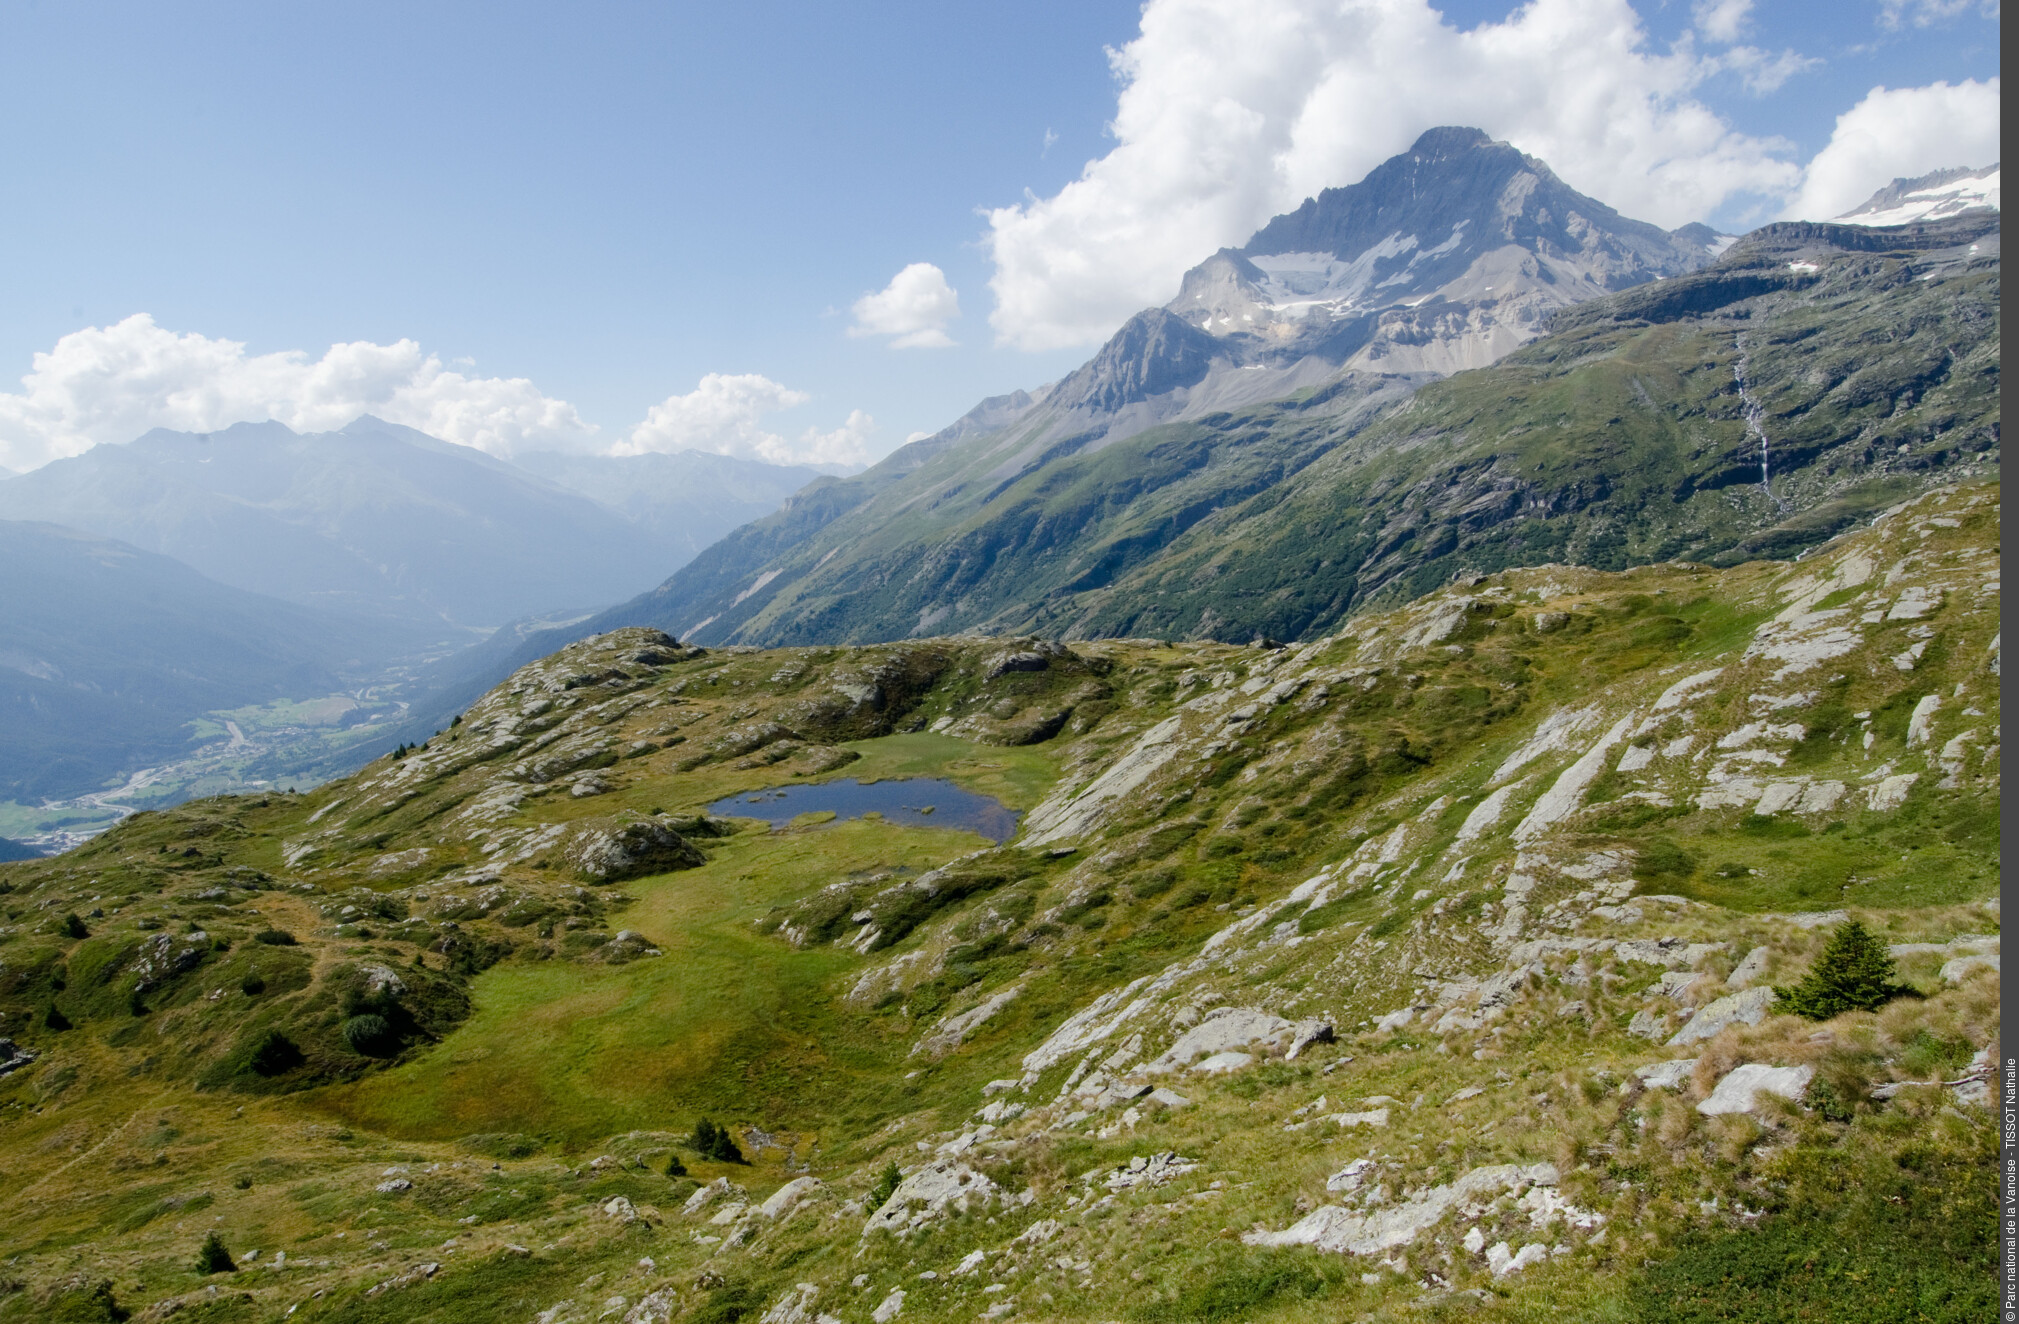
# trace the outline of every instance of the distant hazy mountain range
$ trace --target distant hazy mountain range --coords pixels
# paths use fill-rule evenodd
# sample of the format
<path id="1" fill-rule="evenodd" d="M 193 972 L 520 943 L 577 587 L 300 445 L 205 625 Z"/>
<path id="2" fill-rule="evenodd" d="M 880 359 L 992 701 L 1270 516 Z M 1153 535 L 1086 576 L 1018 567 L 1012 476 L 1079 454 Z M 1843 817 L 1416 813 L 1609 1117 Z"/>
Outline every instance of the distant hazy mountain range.
<path id="1" fill-rule="evenodd" d="M 118 539 L 180 561 L 223 584 L 302 605 L 432 625 L 444 638 L 473 638 L 458 627 L 493 628 L 530 614 L 620 601 L 646 587 L 736 526 L 767 513 L 817 471 L 695 453 L 618 458 L 533 455 L 520 466 L 368 416 L 335 433 L 300 435 L 275 422 L 241 424 L 210 435 L 155 430 L 127 445 L 105 445 L 0 483 L 0 518 L 43 520 Z"/>
<path id="2" fill-rule="evenodd" d="M 105 445 L 0 483 L 0 806 L 96 793 L 108 780 L 182 759 L 196 745 L 216 748 L 228 729 L 203 715 L 286 700 L 264 730 L 245 712 L 229 729 L 228 756 L 163 778 L 267 774 L 312 780 L 346 770 L 394 740 L 402 704 L 462 691 L 465 676 L 488 678 L 526 634 L 638 593 L 733 528 L 769 512 L 818 472 L 696 452 L 619 458 L 534 454 L 515 464 L 366 416 L 338 432 L 300 436 L 279 423 L 245 424 L 203 435 L 156 430 L 127 445 Z M 377 722 L 385 740 L 353 754 L 360 722 Z M 31 836 L 51 824 L 8 820 L 0 828 Z"/>
<path id="3" fill-rule="evenodd" d="M 73 795 L 97 788 L 109 773 L 168 760 L 190 746 L 188 723 L 202 713 L 281 699 L 327 696 L 379 671 L 392 658 L 417 646 L 416 630 L 282 602 L 216 583 L 177 561 L 123 543 L 48 523 L 0 521 L 0 773 L 0 801 Z"/>

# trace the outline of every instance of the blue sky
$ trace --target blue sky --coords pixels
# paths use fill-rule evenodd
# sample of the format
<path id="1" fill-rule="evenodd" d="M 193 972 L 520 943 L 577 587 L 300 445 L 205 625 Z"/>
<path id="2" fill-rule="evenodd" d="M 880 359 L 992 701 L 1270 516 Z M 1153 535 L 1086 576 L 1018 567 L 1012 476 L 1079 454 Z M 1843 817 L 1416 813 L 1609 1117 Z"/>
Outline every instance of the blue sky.
<path id="1" fill-rule="evenodd" d="M 480 444 L 658 445 L 879 455 L 995 393 L 1056 378 L 1188 265 L 1317 186 L 1345 184 L 1438 118 L 1442 104 L 1377 86 L 1395 62 L 1353 66 L 1354 52 L 1423 20 L 1422 0 L 1363 0 L 1364 14 L 1285 0 L 1307 25 L 1246 51 L 1256 66 L 1215 95 L 1291 124 L 1334 115 L 1320 152 L 1263 133 L 1253 151 L 1281 156 L 1275 172 L 1188 177 L 1201 59 L 1230 8 L 1223 0 L 1160 0 L 1153 6 L 1079 0 L 1011 5 L 206 5 L 0 4 L 0 45 L 12 55 L 0 92 L 8 165 L 0 215 L 0 392 L 73 332 L 126 325 L 125 339 L 72 340 L 37 382 L 0 398 L 0 463 L 19 468 L 157 423 L 217 422 L 271 405 L 273 416 L 326 424 L 344 411 L 345 358 L 303 385 L 331 344 L 418 345 L 356 369 L 430 418 L 493 417 Z M 1904 88 L 1996 78 L 1998 17 L 1978 3 L 1765 4 L 1549 0 L 1533 9 L 1456 1 L 1436 7 L 1451 30 L 1521 19 L 1520 36 L 1477 54 L 1489 71 L 1541 42 L 1556 86 L 1590 78 L 1577 47 L 1637 21 L 1641 54 L 1671 83 L 1647 114 L 1643 141 L 1622 152 L 1514 109 L 1483 127 L 1544 155 L 1577 187 L 1662 224 L 1703 217 L 1736 229 L 1795 204 L 1802 171 L 1874 85 Z M 895 348 L 892 334 L 861 334 L 855 301 L 919 262 L 939 268 L 961 311 L 921 337 L 951 348 Z M 1364 102 L 1260 104 L 1295 80 L 1312 32 L 1338 45 L 1338 73 Z M 1945 139 L 1868 150 L 1873 161 L 1940 155 Z M 1349 107 L 1392 102 L 1411 108 L 1361 132 Z M 1134 42 L 1139 65 L 1120 81 L 1106 53 Z M 241 362 L 301 350 L 294 373 Z M 1492 118 L 1499 103 L 1475 99 L 1452 117 Z M 1683 149 L 1716 164 L 1674 173 Z M 664 428 L 633 432 L 662 403 Z M 526 378 L 515 393 L 471 383 Z M 150 314 L 152 341 L 125 319 Z"/>

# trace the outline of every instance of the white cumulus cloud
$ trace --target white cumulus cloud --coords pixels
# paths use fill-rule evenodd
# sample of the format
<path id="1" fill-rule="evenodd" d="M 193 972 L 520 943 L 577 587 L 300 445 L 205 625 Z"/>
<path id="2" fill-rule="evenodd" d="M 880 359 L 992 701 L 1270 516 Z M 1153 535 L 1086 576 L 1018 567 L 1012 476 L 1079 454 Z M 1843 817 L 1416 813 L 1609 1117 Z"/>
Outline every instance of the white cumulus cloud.
<path id="1" fill-rule="evenodd" d="M 1503 21 L 1460 31 L 1424 0 L 1148 0 L 1137 38 L 1109 56 L 1121 88 L 1111 133 L 1116 145 L 1056 194 L 988 212 L 996 337 L 1010 346 L 1043 349 L 1098 343 L 1131 313 L 1170 298 L 1183 271 L 1221 246 L 1240 243 L 1269 218 L 1327 187 L 1351 183 L 1433 126 L 1475 126 L 1546 161 L 1570 184 L 1636 217 L 1670 227 L 1701 219 L 1729 200 L 1755 195 L 1780 199 L 1800 183 L 1786 142 L 1740 133 L 1690 93 L 1723 65 L 1684 46 L 1658 53 L 1628 0 L 1532 0 Z M 1737 34 L 1741 16 L 1734 5 L 1711 5 L 1709 20 Z"/>
<path id="2" fill-rule="evenodd" d="M 807 403 L 812 397 L 761 375 L 710 373 L 688 394 L 671 396 L 650 409 L 647 415 L 611 453 L 625 455 L 656 451 L 698 450 L 782 464 L 856 465 L 866 462 L 875 420 L 861 410 L 852 411 L 840 427 L 826 432 L 809 427 L 794 439 L 762 427 L 764 416 Z"/>
<path id="3" fill-rule="evenodd" d="M 1822 60 L 1803 56 L 1792 49 L 1774 53 L 1751 46 L 1740 45 L 1732 47 L 1705 60 L 1705 72 L 1728 72 L 1736 75 L 1748 91 L 1756 95 L 1766 95 L 1776 91 L 1795 75 L 1821 66 Z"/>
<path id="4" fill-rule="evenodd" d="M 894 276 L 884 290 L 862 296 L 852 306 L 854 324 L 847 330 L 850 336 L 891 336 L 893 348 L 944 348 L 956 344 L 945 331 L 948 323 L 959 316 L 958 295 L 935 264 L 921 262 L 909 264 Z"/>
<path id="5" fill-rule="evenodd" d="M 127 442 L 156 426 L 203 433 L 250 421 L 278 420 L 299 431 L 329 431 L 368 413 L 459 443 L 501 454 L 532 447 L 580 447 L 596 432 L 569 403 L 546 396 L 525 378 L 481 378 L 448 369 L 440 359 L 406 338 L 390 345 L 356 342 L 334 345 L 317 360 L 298 350 L 249 356 L 243 343 L 162 329 L 144 313 L 108 326 L 87 328 L 61 337 L 51 351 L 37 353 L 17 395 L 0 393 L 0 463 L 26 470 L 104 442 Z"/>
<path id="6" fill-rule="evenodd" d="M 793 457 L 775 462 L 852 467 L 866 465 L 872 457 L 868 444 L 876 431 L 875 419 L 862 409 L 852 409 L 840 427 L 826 431 L 810 427 L 801 432 L 797 445 L 786 453 Z"/>
<path id="7" fill-rule="evenodd" d="M 296 350 L 249 356 L 244 343 L 165 329 L 144 313 L 108 326 L 87 328 L 61 337 L 51 351 L 36 353 L 20 394 L 0 393 L 0 471 L 28 470 L 104 443 L 127 443 L 155 427 L 210 433 L 237 423 L 276 420 L 304 434 L 339 429 L 366 413 L 502 457 L 529 450 L 553 449 L 621 454 L 692 448 L 776 462 L 854 466 L 867 462 L 875 420 L 858 409 L 832 431 L 809 427 L 791 439 L 759 425 L 762 416 L 808 403 L 810 396 L 759 375 L 709 374 L 691 393 L 669 397 L 621 439 L 611 444 L 567 402 L 544 394 L 529 379 L 482 377 L 455 370 L 408 338 L 386 346 L 362 341 L 334 345 L 318 359 Z"/>
<path id="8" fill-rule="evenodd" d="M 1950 20 L 1974 9 L 1987 20 L 1997 20 L 2000 12 L 1999 0 L 1882 0 L 1879 26 L 1889 30 L 1898 30 L 1909 22 L 1918 27 L 1928 27 Z"/>
<path id="9" fill-rule="evenodd" d="M 1698 0 L 1692 11 L 1697 30 L 1710 40 L 1730 44 L 1738 40 L 1750 23 L 1754 0 Z"/>
<path id="10" fill-rule="evenodd" d="M 1783 215 L 1791 219 L 1827 220 L 1852 210 L 1895 178 L 1917 176 L 1950 166 L 1981 167 L 2000 160 L 2000 80 L 1994 77 L 1982 83 L 1975 80 L 1895 89 L 1876 87 L 1848 111 L 1838 117 L 1829 143 L 1809 163 L 1801 189 Z"/>

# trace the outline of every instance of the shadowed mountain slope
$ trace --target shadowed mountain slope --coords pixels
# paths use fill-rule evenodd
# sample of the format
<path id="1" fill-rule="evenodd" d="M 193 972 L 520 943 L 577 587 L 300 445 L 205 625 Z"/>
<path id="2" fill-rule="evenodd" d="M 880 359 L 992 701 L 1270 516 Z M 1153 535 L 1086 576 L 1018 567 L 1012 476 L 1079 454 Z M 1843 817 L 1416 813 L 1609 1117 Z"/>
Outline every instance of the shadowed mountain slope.
<path id="1" fill-rule="evenodd" d="M 649 624 L 712 641 L 771 643 L 890 639 L 962 629 L 1034 631 L 1065 636 L 1308 637 L 1383 595 L 1412 596 L 1454 574 L 1563 559 L 1610 567 L 1678 558 L 1718 561 L 1794 553 L 1920 487 L 1996 465 L 1999 362 L 1997 214 L 1981 214 L 1890 229 L 1788 223 L 1758 231 L 1708 268 L 1559 311 L 1552 332 L 1495 364 L 1416 389 L 1418 379 L 1345 371 L 1324 386 L 1286 399 L 1151 428 L 1120 440 L 1082 436 L 1043 447 L 1035 409 L 1000 430 L 921 443 L 859 478 L 813 487 L 784 510 L 730 536 L 656 590 L 582 627 Z"/>

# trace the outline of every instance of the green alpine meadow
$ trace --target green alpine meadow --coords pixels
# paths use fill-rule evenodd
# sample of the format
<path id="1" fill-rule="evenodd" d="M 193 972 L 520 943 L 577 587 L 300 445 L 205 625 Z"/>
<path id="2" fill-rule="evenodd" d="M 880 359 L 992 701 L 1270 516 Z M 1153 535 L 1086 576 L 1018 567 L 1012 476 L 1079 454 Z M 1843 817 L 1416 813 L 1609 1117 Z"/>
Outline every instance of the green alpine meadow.
<path id="1" fill-rule="evenodd" d="M 1979 478 L 1912 495 L 1788 560 L 1665 560 L 1614 571 L 1560 563 L 1475 574 L 1291 645 L 963 634 L 853 647 L 697 648 L 645 627 L 595 635 L 519 671 L 429 739 L 307 793 L 221 797 L 136 815 L 72 852 L 0 869 L 2 1318 L 289 1320 L 1809 1320 L 1979 1320 L 1991 1303 L 1997 961 L 1998 486 Z"/>

